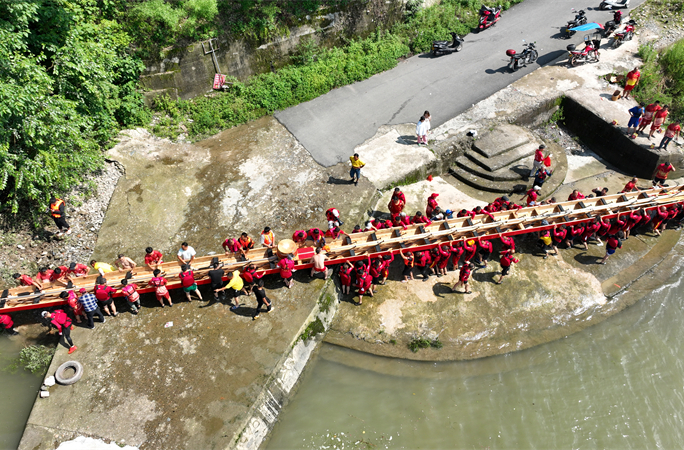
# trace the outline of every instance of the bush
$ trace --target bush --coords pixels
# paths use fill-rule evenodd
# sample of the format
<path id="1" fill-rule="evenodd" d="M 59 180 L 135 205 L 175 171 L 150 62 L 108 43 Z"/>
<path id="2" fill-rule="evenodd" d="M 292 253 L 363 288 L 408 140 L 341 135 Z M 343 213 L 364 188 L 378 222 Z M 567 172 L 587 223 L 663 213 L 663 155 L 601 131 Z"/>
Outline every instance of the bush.
<path id="1" fill-rule="evenodd" d="M 16 361 L 7 368 L 12 371 L 16 371 L 20 367 L 33 373 L 34 374 L 44 374 L 48 368 L 53 357 L 55 349 L 40 345 L 31 345 L 22 349 Z"/>
<path id="2" fill-rule="evenodd" d="M 657 100 L 670 106 L 670 118 L 684 121 L 684 40 L 680 40 L 659 52 L 649 45 L 640 46 L 639 55 L 644 62 L 641 72 L 640 82 L 634 90 L 634 95 L 637 100 L 648 104 Z"/>

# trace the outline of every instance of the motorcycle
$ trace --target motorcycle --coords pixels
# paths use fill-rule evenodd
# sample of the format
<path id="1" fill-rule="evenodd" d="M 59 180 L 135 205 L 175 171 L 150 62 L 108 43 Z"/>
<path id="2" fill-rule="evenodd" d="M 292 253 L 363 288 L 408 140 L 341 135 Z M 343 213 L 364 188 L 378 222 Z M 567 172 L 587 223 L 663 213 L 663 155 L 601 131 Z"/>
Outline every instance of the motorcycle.
<path id="1" fill-rule="evenodd" d="M 518 54 L 514 49 L 510 49 L 506 51 L 506 55 L 510 57 L 510 61 L 508 67 L 511 72 L 517 71 L 521 66 L 525 66 L 534 63 L 538 57 L 538 53 L 535 48 L 535 43 L 527 43 L 525 47 L 522 52 Z"/>
<path id="2" fill-rule="evenodd" d="M 621 31 L 614 34 L 613 39 L 612 47 L 615 48 L 619 47 L 624 41 L 628 41 L 632 39 L 634 35 L 635 27 L 636 23 L 634 20 L 630 20 L 626 25 L 625 29 Z"/>
<path id="3" fill-rule="evenodd" d="M 455 52 L 459 52 L 463 46 L 464 39 L 459 37 L 455 32 L 451 32 L 452 42 L 444 40 L 445 41 L 433 41 L 432 46 L 432 52 L 434 56 L 438 56 L 444 54 L 450 54 Z"/>
<path id="4" fill-rule="evenodd" d="M 483 4 L 479 12 L 480 16 L 479 23 L 477 31 L 481 31 L 492 26 L 496 24 L 500 18 L 502 9 L 501 4 L 497 7 L 488 7 Z"/>
<path id="5" fill-rule="evenodd" d="M 622 8 L 628 8 L 629 6 L 630 0 L 605 0 L 600 3 L 599 9 L 604 10 L 608 10 Z"/>
<path id="6" fill-rule="evenodd" d="M 565 30 L 565 38 L 569 39 L 573 35 L 577 33 L 571 29 L 576 27 L 587 23 L 587 19 L 586 14 L 584 10 L 580 10 L 578 14 L 575 17 L 573 21 L 568 21 Z"/>
<path id="7" fill-rule="evenodd" d="M 569 53 L 569 63 L 573 66 L 577 66 L 586 62 L 598 62 L 600 54 L 599 50 L 600 44 L 600 40 L 587 40 L 585 43 L 585 47 L 581 50 L 576 50 L 576 45 L 571 44 L 566 47 Z"/>
<path id="8" fill-rule="evenodd" d="M 620 10 L 616 10 L 613 16 L 613 20 L 609 21 L 604 24 L 603 34 L 604 38 L 609 36 L 618 29 L 622 22 L 622 13 Z"/>

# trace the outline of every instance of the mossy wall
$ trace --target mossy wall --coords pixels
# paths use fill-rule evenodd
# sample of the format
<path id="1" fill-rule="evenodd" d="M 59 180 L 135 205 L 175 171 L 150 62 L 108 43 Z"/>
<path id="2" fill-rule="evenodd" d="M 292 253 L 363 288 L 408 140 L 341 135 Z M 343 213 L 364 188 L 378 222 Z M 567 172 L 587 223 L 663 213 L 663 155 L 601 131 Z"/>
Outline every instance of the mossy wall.
<path id="1" fill-rule="evenodd" d="M 247 39 L 230 41 L 224 40 L 215 41 L 217 62 L 222 73 L 243 81 L 252 75 L 278 69 L 289 63 L 289 56 L 304 37 L 313 38 L 320 46 L 329 47 L 339 45 L 350 39 L 366 37 L 377 29 L 380 24 L 386 27 L 402 19 L 405 0 L 355 0 L 339 11 L 320 10 L 318 15 L 302 18 L 302 25 L 289 30 L 289 35 L 277 38 L 267 43 L 260 43 Z M 216 69 L 210 54 L 205 54 L 200 42 L 185 47 L 169 49 L 164 60 L 154 60 L 146 61 L 146 68 L 140 79 L 145 90 L 145 98 L 148 103 L 158 95 L 166 93 L 173 99 L 188 99 L 211 92 Z"/>

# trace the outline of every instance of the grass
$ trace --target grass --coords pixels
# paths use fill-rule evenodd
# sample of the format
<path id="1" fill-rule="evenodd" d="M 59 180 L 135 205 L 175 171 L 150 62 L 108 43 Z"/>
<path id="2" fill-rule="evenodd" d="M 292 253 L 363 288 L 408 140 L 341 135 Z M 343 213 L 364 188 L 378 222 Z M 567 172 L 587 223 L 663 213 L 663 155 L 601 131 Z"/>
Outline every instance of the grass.
<path id="1" fill-rule="evenodd" d="M 640 70 L 642 74 L 639 83 L 634 90 L 634 96 L 637 101 L 648 104 L 658 100 L 663 105 L 669 105 L 670 113 L 669 119 L 684 119 L 684 38 L 661 50 L 656 50 L 650 45 L 644 45 L 640 47 L 639 54 L 644 63 Z"/>
<path id="2" fill-rule="evenodd" d="M 317 319 L 311 322 L 300 336 L 301 341 L 306 341 L 325 331 L 325 326 L 319 318 L 315 318 Z"/>
<path id="3" fill-rule="evenodd" d="M 422 337 L 418 338 L 415 338 L 408 343 L 408 347 L 412 352 L 417 353 L 420 349 L 431 348 L 440 349 L 443 347 L 443 343 L 437 339 L 432 340 Z"/>

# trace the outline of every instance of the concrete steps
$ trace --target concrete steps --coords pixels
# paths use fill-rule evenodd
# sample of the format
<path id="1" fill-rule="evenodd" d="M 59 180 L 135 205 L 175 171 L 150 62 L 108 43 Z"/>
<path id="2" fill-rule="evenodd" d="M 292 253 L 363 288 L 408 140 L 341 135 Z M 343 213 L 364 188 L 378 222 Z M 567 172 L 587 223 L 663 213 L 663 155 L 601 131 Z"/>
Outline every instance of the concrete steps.
<path id="1" fill-rule="evenodd" d="M 474 162 L 489 171 L 493 172 L 510 165 L 524 158 L 533 156 L 534 152 L 538 147 L 539 143 L 533 142 L 514 147 L 503 153 L 493 157 L 488 157 L 484 156 L 479 152 L 472 150 L 466 151 L 465 155 Z"/>
<path id="2" fill-rule="evenodd" d="M 490 171 L 477 164 L 467 156 L 461 156 L 454 161 L 458 167 L 472 174 L 488 180 L 497 181 L 517 181 L 529 173 L 529 168 L 532 165 L 533 157 L 528 157 L 522 160 L 517 160 L 506 166 L 500 168 L 496 170 Z"/>
<path id="3" fill-rule="evenodd" d="M 458 167 L 449 168 L 449 173 L 456 178 L 466 184 L 477 189 L 489 192 L 502 193 L 512 193 L 519 192 L 521 193 L 526 191 L 528 184 L 525 180 L 520 177 L 518 180 L 500 181 L 495 181 L 484 179 L 480 176 Z"/>

